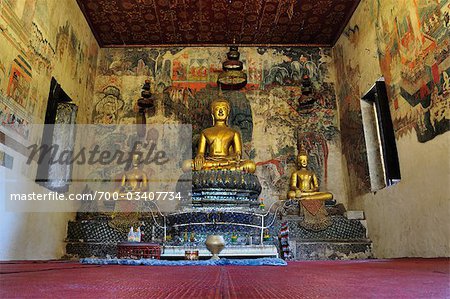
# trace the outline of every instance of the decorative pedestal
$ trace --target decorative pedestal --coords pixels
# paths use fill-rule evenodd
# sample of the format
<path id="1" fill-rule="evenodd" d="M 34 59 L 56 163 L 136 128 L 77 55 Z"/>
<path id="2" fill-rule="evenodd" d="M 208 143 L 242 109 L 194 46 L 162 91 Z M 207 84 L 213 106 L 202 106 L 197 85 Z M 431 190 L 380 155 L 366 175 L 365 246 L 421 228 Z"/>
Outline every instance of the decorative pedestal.
<path id="1" fill-rule="evenodd" d="M 193 207 L 257 207 L 259 204 L 258 197 L 262 189 L 259 181 L 256 175 L 239 171 L 217 170 L 209 170 L 207 171 L 195 171 L 190 174 L 186 174 L 180 177 L 180 182 L 189 183 L 187 178 L 192 178 L 192 193 L 191 195 Z"/>
<path id="2" fill-rule="evenodd" d="M 226 245 L 220 256 L 237 257 L 241 256 L 250 257 L 273 257 L 278 255 L 276 245 L 277 239 L 272 237 L 277 235 L 273 227 L 275 220 L 275 215 L 259 209 L 258 197 L 262 188 L 256 175 L 235 171 L 229 171 L 216 170 L 192 172 L 192 182 L 184 177 L 180 178 L 178 186 L 181 191 L 191 189 L 182 187 L 192 186 L 192 203 L 187 199 L 178 212 L 159 214 L 155 212 L 156 220 L 148 216 L 140 230 L 144 232 L 143 242 L 153 242 L 159 239 L 163 244 L 161 257 L 176 258 L 184 258 L 186 250 L 198 247 L 200 258 L 211 257 L 205 246 L 205 241 L 208 235 L 222 235 Z M 122 251 L 120 242 L 127 239 L 127 231 L 120 231 L 111 218 L 95 218 L 86 220 L 80 219 L 69 223 L 66 251 L 69 256 L 86 257 L 96 256 L 97 257 L 116 256 L 116 246 L 119 256 Z"/>
<path id="3" fill-rule="evenodd" d="M 278 257 L 278 253 L 277 249 L 275 245 L 226 245 L 226 247 L 220 252 L 219 257 L 233 258 L 254 257 Z M 165 246 L 162 255 L 161 253 L 162 258 L 175 259 L 179 259 L 185 256 L 186 247 L 182 246 Z M 206 247 L 199 247 L 195 249 L 198 250 L 199 256 L 201 258 L 211 258 L 211 254 Z"/>
<path id="4" fill-rule="evenodd" d="M 291 257 L 296 260 L 330 260 L 366 259 L 372 257 L 372 243 L 367 237 L 365 225 L 365 220 L 348 219 L 342 215 L 338 214 L 333 215 L 331 211 L 333 208 L 328 207 L 328 212 L 331 216 L 331 225 L 322 230 L 311 230 L 306 228 L 301 225 L 303 220 L 300 216 L 291 215 L 283 217 L 280 223 L 276 224 L 277 229 L 281 230 L 281 223 L 285 222 L 288 228 L 289 233 L 289 245 L 291 253 Z"/>
<path id="5" fill-rule="evenodd" d="M 199 249 L 200 258 L 211 257 L 205 246 L 205 242 L 208 235 L 221 235 L 227 244 L 219 256 L 236 257 L 244 256 L 249 257 L 271 257 L 278 256 L 277 248 L 274 244 L 274 234 L 273 225 L 275 221 L 275 215 L 259 209 L 259 201 L 258 197 L 261 191 L 261 185 L 256 175 L 239 171 L 219 170 L 209 170 L 207 171 L 195 171 L 191 173 L 182 175 L 179 180 L 179 191 L 186 195 L 182 190 L 192 190 L 190 194 L 192 201 L 188 201 L 180 211 L 167 215 L 168 234 L 170 241 L 166 242 L 162 256 L 170 258 L 183 257 L 186 247 Z M 272 236 L 264 238 L 264 234 Z"/>
<path id="6" fill-rule="evenodd" d="M 117 257 L 124 259 L 136 259 L 147 258 L 160 259 L 161 253 L 161 246 L 157 244 L 151 243 L 137 243 L 125 242 L 117 244 Z"/>
<path id="7" fill-rule="evenodd" d="M 127 240 L 127 236 L 128 232 L 123 231 L 119 231 L 110 224 L 111 219 L 104 217 L 98 217 L 91 219 L 80 219 L 73 221 L 69 221 L 66 243 L 66 255 L 71 258 L 74 257 L 82 258 L 95 256 L 100 258 L 113 257 L 117 257 L 117 244 Z M 140 227 L 143 233 L 142 238 L 142 242 L 150 243 L 162 241 L 164 237 L 164 231 L 159 227 L 154 225 L 153 218 L 148 219 L 143 219 L 144 225 Z M 161 218 L 156 220 L 162 222 Z"/>
<path id="8" fill-rule="evenodd" d="M 172 237 L 170 242 L 166 242 L 166 245 L 182 246 L 186 245 L 195 246 L 204 246 L 207 236 L 216 234 L 223 236 L 227 245 L 264 245 L 273 244 L 273 240 L 264 240 L 263 236 L 267 228 L 268 233 L 273 237 L 273 225 L 275 221 L 275 215 L 258 209 L 246 208 L 233 208 L 216 206 L 215 208 L 199 207 L 186 208 L 178 212 L 167 215 L 166 222 L 168 227 L 167 234 Z M 195 240 L 191 241 L 192 233 Z M 238 237 L 233 240 L 233 235 Z"/>

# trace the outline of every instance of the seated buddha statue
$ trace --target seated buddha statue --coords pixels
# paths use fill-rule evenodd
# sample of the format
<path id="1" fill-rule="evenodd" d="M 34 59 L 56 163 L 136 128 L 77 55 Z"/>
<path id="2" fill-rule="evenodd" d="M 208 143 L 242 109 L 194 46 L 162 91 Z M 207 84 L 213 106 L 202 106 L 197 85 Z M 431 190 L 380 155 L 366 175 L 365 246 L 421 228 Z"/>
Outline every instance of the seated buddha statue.
<path id="1" fill-rule="evenodd" d="M 301 150 L 297 156 L 298 170 L 294 171 L 291 176 L 290 181 L 290 190 L 287 195 L 288 199 L 311 200 L 329 200 L 333 199 L 333 194 L 326 192 L 319 192 L 319 186 L 317 177 L 313 171 L 307 169 L 308 163 L 308 156 L 305 151 Z"/>
<path id="2" fill-rule="evenodd" d="M 196 171 L 203 170 L 238 170 L 250 173 L 255 173 L 256 166 L 253 161 L 241 159 L 242 151 L 242 141 L 240 133 L 234 129 L 229 127 L 227 123 L 231 108 L 227 100 L 223 99 L 219 99 L 212 102 L 211 106 L 211 110 L 213 121 L 213 126 L 203 130 L 201 133 L 198 145 L 197 156 L 192 160 L 188 160 L 183 163 L 183 170 L 186 172 L 192 170 Z"/>
<path id="3" fill-rule="evenodd" d="M 121 185 L 116 191 L 119 195 L 119 200 L 114 203 L 114 210 L 111 216 L 112 220 L 108 224 L 114 228 L 125 233 L 132 227 L 140 226 L 139 216 L 140 218 L 140 202 L 133 200 L 126 200 L 130 199 L 130 195 L 135 196 L 134 192 L 148 192 L 148 176 L 140 167 L 140 160 L 141 156 L 138 154 L 132 154 L 132 168 L 124 173 L 121 178 Z"/>
<path id="4" fill-rule="evenodd" d="M 121 180 L 121 185 L 118 191 L 122 193 L 131 192 L 148 192 L 148 178 L 145 172 L 139 168 L 140 157 L 139 153 L 132 156 L 132 168 L 123 174 Z"/>

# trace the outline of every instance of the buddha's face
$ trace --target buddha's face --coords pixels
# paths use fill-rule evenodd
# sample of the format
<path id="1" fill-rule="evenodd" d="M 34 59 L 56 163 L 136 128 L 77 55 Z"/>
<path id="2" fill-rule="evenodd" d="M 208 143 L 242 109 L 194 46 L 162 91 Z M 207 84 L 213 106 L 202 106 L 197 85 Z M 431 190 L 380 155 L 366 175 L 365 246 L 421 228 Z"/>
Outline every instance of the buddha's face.
<path id="1" fill-rule="evenodd" d="M 134 154 L 132 157 L 132 165 L 135 167 L 139 166 L 140 160 L 140 156 L 138 154 Z"/>
<path id="2" fill-rule="evenodd" d="M 223 121 L 226 120 L 229 114 L 229 106 L 227 102 L 217 102 L 213 105 L 212 110 L 213 116 L 215 120 Z"/>
<path id="3" fill-rule="evenodd" d="M 305 155 L 299 155 L 298 158 L 298 163 L 301 167 L 306 168 L 308 163 L 308 157 Z"/>

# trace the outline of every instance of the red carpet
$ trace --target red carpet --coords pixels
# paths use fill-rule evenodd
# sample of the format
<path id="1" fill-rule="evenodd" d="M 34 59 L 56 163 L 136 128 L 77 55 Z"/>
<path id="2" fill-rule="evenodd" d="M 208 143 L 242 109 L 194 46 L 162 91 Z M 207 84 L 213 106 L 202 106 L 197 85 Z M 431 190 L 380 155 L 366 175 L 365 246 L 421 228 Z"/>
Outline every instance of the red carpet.
<path id="1" fill-rule="evenodd" d="M 82 265 L 75 262 L 0 262 L 0 298 L 222 298 L 450 298 L 450 259 L 397 259 L 390 260 L 344 261 L 314 261 L 292 262 L 286 267 L 217 266 L 177 267 L 94 265 Z"/>

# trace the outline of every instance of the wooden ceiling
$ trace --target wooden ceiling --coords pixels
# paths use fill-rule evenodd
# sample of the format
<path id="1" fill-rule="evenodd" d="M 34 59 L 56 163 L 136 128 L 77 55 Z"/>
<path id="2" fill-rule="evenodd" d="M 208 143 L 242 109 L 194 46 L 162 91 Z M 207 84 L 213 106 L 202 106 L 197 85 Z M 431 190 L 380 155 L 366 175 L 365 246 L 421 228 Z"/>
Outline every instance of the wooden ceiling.
<path id="1" fill-rule="evenodd" d="M 77 1 L 101 47 L 154 46 L 198 46 L 231 44 L 261 46 L 275 45 L 286 46 L 306 45 L 311 46 L 330 46 L 334 45 L 357 6 L 361 0 L 197 0 L 77 0 Z"/>

